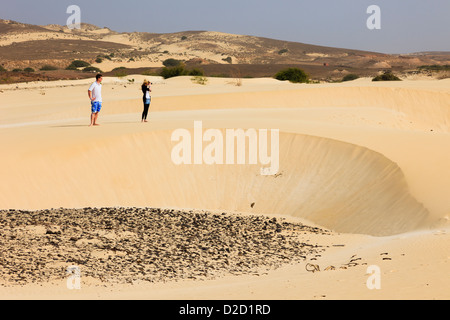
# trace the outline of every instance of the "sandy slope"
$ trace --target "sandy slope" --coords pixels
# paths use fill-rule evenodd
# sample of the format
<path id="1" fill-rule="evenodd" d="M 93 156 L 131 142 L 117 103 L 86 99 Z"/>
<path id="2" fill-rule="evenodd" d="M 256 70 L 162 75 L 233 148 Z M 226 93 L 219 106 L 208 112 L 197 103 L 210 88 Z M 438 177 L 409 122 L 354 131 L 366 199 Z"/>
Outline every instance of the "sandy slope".
<path id="1" fill-rule="evenodd" d="M 287 216 L 296 219 L 300 218 L 344 234 L 334 236 L 331 241 L 345 242 L 345 249 L 337 248 L 319 260 L 321 266 L 342 264 L 355 254 L 363 256 L 368 264 L 379 264 L 386 281 L 382 291 L 371 291 L 365 286 L 366 272 L 363 267 L 312 274 L 305 271 L 303 266 L 289 266 L 260 278 L 235 277 L 202 283 L 181 283 L 116 289 L 112 292 L 95 288 L 85 288 L 81 294 L 93 298 L 101 297 L 186 298 L 187 292 L 191 298 L 320 298 L 324 295 L 329 298 L 448 298 L 448 283 L 441 281 L 449 262 L 448 239 L 450 160 L 450 81 L 409 81 L 375 84 L 363 79 L 350 83 L 322 85 L 295 85 L 268 79 L 245 79 L 240 88 L 230 79 L 210 79 L 206 86 L 195 84 L 188 78 L 154 79 L 151 123 L 140 124 L 141 100 L 139 89 L 143 76 L 129 76 L 128 79 L 104 79 L 104 109 L 101 115 L 102 127 L 88 128 L 89 108 L 86 103 L 88 81 L 28 84 L 0 86 L 0 144 L 5 152 L 0 161 L 0 209 L 42 209 L 56 207 L 121 206 L 192 208 Z M 192 129 L 195 120 L 202 120 L 204 128 L 233 128 L 280 129 L 280 168 L 277 176 L 260 176 L 261 165 L 174 165 L 170 156 L 174 143 L 170 141 L 171 132 L 178 128 Z M 75 298 L 79 296 L 52 286 L 39 290 L 51 297 L 57 292 L 64 297 Z M 30 291 L 9 289 L 2 293 L 33 297 L 34 287 Z M 393 260 L 381 260 L 380 253 L 393 253 Z"/>

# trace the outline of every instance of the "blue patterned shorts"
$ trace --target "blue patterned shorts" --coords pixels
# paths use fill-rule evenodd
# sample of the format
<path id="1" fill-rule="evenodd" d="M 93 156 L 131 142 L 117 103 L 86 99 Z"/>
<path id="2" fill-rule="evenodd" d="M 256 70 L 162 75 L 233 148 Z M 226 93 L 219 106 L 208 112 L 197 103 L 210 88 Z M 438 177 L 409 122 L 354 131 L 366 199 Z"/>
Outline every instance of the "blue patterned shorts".
<path id="1" fill-rule="evenodd" d="M 91 101 L 91 109 L 92 113 L 96 113 L 100 112 L 100 111 L 102 107 L 102 102 L 97 101 L 93 101 L 92 103 Z"/>

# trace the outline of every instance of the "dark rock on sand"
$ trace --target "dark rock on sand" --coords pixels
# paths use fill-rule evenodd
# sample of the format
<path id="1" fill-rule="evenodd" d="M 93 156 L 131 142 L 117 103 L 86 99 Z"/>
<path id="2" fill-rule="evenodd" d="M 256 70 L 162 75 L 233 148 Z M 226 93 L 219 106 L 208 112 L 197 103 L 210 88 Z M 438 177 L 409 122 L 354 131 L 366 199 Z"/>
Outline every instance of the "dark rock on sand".
<path id="1" fill-rule="evenodd" d="M 324 251 L 325 247 L 303 243 L 300 238 L 306 233 L 326 233 L 326 231 L 299 224 L 285 222 L 261 216 L 250 216 L 206 213 L 202 212 L 133 208 L 102 208 L 64 209 L 60 208 L 33 212 L 17 210 L 0 211 L 0 285 L 21 285 L 63 280 L 67 277 L 66 268 L 74 265 L 80 268 L 82 277 L 93 277 L 105 283 L 126 283 L 168 281 L 187 279 L 207 279 L 228 275 L 253 274 L 258 275 L 285 264 L 304 261 L 307 257 Z"/>

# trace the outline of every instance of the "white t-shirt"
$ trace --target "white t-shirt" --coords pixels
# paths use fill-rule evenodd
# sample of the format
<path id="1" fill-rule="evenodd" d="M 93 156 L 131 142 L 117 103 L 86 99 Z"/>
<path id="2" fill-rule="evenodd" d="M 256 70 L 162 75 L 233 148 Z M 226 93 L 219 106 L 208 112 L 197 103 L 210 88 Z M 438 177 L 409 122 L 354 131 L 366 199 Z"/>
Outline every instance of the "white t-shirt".
<path id="1" fill-rule="evenodd" d="M 150 92 L 148 91 L 146 91 L 146 99 L 150 99 Z"/>
<path id="2" fill-rule="evenodd" d="M 89 91 L 93 92 L 92 93 L 92 97 L 94 102 L 102 102 L 102 97 L 101 93 L 102 85 L 96 81 L 90 86 Z"/>

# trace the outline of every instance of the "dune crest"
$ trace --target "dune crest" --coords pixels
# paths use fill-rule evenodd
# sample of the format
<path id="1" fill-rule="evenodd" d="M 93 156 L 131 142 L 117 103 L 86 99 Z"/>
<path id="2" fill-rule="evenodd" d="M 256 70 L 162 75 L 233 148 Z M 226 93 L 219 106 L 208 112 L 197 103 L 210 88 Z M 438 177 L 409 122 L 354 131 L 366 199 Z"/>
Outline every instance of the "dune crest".
<path id="1" fill-rule="evenodd" d="M 261 176 L 261 165 L 175 165 L 171 159 L 171 150 L 176 143 L 171 142 L 171 131 L 157 131 L 153 132 L 131 133 L 105 139 L 99 138 L 87 141 L 61 141 L 58 145 L 50 146 L 47 153 L 29 151 L 26 157 L 15 159 L 15 166 L 2 166 L 2 177 L 9 183 L 1 185 L 0 208 L 38 209 L 63 207 L 72 208 L 106 206 L 171 207 L 289 215 L 306 219 L 337 232 L 360 233 L 379 236 L 396 234 L 418 229 L 426 225 L 428 214 L 427 210 L 411 196 L 401 170 L 397 165 L 380 154 L 365 148 L 329 139 L 296 134 L 280 133 L 280 163 L 279 174 L 272 176 Z"/>

